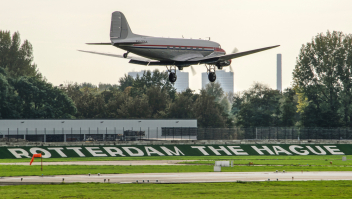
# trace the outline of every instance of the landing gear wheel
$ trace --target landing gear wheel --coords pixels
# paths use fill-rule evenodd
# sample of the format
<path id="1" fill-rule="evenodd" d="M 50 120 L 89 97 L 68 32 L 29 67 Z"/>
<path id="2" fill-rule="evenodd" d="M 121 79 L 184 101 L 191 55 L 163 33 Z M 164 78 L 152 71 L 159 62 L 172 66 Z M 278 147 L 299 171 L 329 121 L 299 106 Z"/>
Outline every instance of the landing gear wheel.
<path id="1" fill-rule="evenodd" d="M 124 56 L 122 57 L 127 58 L 129 52 L 127 52 L 122 55 Z"/>
<path id="2" fill-rule="evenodd" d="M 208 78 L 210 82 L 214 82 L 216 80 L 216 76 L 215 72 L 210 72 L 208 76 Z"/>
<path id="3" fill-rule="evenodd" d="M 169 75 L 169 81 L 173 83 L 174 81 L 175 83 L 177 79 L 177 75 L 173 72 L 172 71 Z"/>

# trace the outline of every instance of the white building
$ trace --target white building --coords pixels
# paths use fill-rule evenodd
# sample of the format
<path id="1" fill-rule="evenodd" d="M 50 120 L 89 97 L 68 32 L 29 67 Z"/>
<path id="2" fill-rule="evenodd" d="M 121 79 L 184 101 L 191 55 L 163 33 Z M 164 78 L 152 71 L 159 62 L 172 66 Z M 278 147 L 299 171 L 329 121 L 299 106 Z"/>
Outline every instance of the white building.
<path id="1" fill-rule="evenodd" d="M 183 132 L 183 138 L 196 139 L 195 133 L 194 132 L 197 127 L 197 119 L 24 119 L 8 120 L 0 120 L 0 138 L 10 138 L 25 139 L 30 141 L 53 142 L 80 141 L 85 140 L 90 137 L 96 140 L 116 140 L 127 132 L 138 134 L 138 139 L 167 139 L 174 138 L 178 139 L 182 136 L 179 132 Z M 144 132 L 141 135 L 137 132 Z"/>

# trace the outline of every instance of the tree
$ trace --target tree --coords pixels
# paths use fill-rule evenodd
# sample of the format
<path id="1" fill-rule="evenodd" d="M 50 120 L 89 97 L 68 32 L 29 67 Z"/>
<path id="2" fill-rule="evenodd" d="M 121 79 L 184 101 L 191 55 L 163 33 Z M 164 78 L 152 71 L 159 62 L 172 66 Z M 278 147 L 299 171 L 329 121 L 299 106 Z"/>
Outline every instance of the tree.
<path id="1" fill-rule="evenodd" d="M 235 95 L 233 104 L 232 111 L 235 115 L 237 120 L 236 123 L 239 126 L 245 127 L 274 126 L 280 126 L 280 119 L 279 121 L 280 114 L 280 109 L 279 102 L 281 95 L 278 90 L 273 90 L 264 85 L 259 83 L 255 83 L 250 89 L 243 92 Z"/>
<path id="2" fill-rule="evenodd" d="M 180 93 L 178 93 L 174 101 L 170 105 L 170 107 L 168 111 L 168 117 L 171 118 L 176 118 L 189 119 L 194 118 L 193 107 L 195 100 L 196 102 L 195 94 L 193 94 L 193 91 L 189 89 L 186 89 L 186 90 Z"/>
<path id="3" fill-rule="evenodd" d="M 171 99 L 172 100 L 174 100 L 176 95 L 176 89 L 174 88 L 172 83 L 168 80 L 168 76 L 167 72 L 160 72 L 157 69 L 152 72 L 148 70 L 144 72 L 143 76 L 139 77 L 137 74 L 137 76 L 133 83 L 131 90 L 131 94 L 133 97 L 137 96 L 141 96 L 146 93 L 148 88 L 153 87 L 160 87 L 162 91 L 166 91 Z"/>
<path id="4" fill-rule="evenodd" d="M 134 82 L 134 80 L 132 76 L 128 75 L 125 74 L 125 76 L 120 78 L 119 81 L 120 86 L 119 87 L 120 90 L 123 91 L 128 87 L 132 86 Z"/>
<path id="5" fill-rule="evenodd" d="M 11 40 L 10 31 L 0 31 L 0 67 L 6 70 L 9 76 L 16 78 L 22 76 L 41 77 L 41 74 L 38 72 L 36 64 L 33 63 L 33 49 L 31 44 L 29 41 L 25 40 L 21 46 L 20 34 L 17 32 L 14 33 Z"/>
<path id="6" fill-rule="evenodd" d="M 326 36 L 322 33 L 319 34 L 309 42 L 301 48 L 293 74 L 294 85 L 296 88 L 296 92 L 301 94 L 303 99 L 307 98 L 307 101 L 300 100 L 309 105 L 300 106 L 305 108 L 300 110 L 302 120 L 312 117 L 314 120 L 311 119 L 309 123 L 302 121 L 303 125 L 326 127 L 336 127 L 342 125 L 340 124 L 351 126 L 351 102 L 352 95 L 351 91 L 352 83 L 352 78 L 351 74 L 352 68 L 352 36 L 343 34 L 342 32 L 334 32 L 327 31 Z"/>
<path id="7" fill-rule="evenodd" d="M 72 118 L 76 111 L 76 107 L 72 101 L 63 91 L 56 87 L 53 87 L 51 84 L 39 79 L 36 77 L 27 77 L 23 76 L 15 80 L 14 84 L 14 88 L 18 94 L 18 98 L 19 102 L 17 105 L 21 108 L 20 114 L 20 118 L 33 119 L 67 118 Z"/>
<path id="8" fill-rule="evenodd" d="M 279 99 L 280 105 L 280 113 L 281 111 L 280 120 L 281 120 L 280 125 L 286 127 L 291 127 L 295 125 L 298 117 L 297 112 L 297 107 L 298 103 L 297 102 L 298 98 L 294 90 L 292 89 L 286 89 L 283 93 L 283 94 L 280 100 Z"/>
<path id="9" fill-rule="evenodd" d="M 224 112 L 221 106 L 216 102 L 215 101 L 215 97 L 208 94 L 205 90 L 201 90 L 199 96 L 195 102 L 193 108 L 194 112 L 194 116 L 196 117 L 198 124 L 198 126 L 203 127 L 226 127 L 227 122 L 228 123 L 226 115 L 223 114 Z"/>
<path id="10" fill-rule="evenodd" d="M 17 108 L 18 101 L 16 95 L 15 90 L 12 84 L 12 79 L 7 77 L 7 75 L 6 71 L 2 68 L 0 68 L 0 119 L 15 119 L 20 117 L 20 114 L 18 109 Z"/>
<path id="11" fill-rule="evenodd" d="M 207 94 L 212 96 L 215 97 L 215 101 L 217 101 L 217 102 L 221 100 L 224 96 L 224 92 L 222 88 L 221 87 L 220 83 L 216 82 L 211 82 L 207 84 L 206 83 L 205 90 L 207 93 Z"/>

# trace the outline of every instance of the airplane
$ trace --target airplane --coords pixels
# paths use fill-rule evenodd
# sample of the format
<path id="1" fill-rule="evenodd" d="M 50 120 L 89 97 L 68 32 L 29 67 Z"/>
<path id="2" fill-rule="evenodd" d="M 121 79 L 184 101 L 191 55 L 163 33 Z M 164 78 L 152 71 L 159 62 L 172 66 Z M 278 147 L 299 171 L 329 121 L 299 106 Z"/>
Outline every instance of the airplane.
<path id="1" fill-rule="evenodd" d="M 90 45 L 110 45 L 128 51 L 121 56 L 120 55 L 80 50 L 78 51 L 114 57 L 129 59 L 129 63 L 150 66 L 166 66 L 169 73 L 169 81 L 174 83 L 177 79 L 176 68 L 182 71 L 184 67 L 188 67 L 194 65 L 204 64 L 207 68 L 208 78 L 210 82 L 214 82 L 216 79 L 216 68 L 220 70 L 230 65 L 232 59 L 278 47 L 278 45 L 247 51 L 228 54 L 221 48 L 220 44 L 209 40 L 196 39 L 174 38 L 153 37 L 135 34 L 132 32 L 130 27 L 124 14 L 119 11 L 112 12 L 110 31 L 110 43 L 86 43 Z M 127 56 L 130 52 L 142 57 L 137 57 Z"/>

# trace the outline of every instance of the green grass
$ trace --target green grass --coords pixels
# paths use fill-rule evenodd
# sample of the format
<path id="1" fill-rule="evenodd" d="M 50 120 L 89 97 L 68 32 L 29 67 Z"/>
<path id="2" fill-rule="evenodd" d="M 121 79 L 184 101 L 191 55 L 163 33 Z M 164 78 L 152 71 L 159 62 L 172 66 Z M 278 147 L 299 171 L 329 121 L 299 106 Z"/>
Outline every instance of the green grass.
<path id="1" fill-rule="evenodd" d="M 141 166 L 116 166 L 106 165 L 102 166 L 90 165 L 52 165 L 44 166 L 43 171 L 40 170 L 40 166 L 7 165 L 0 165 L 0 177 L 13 176 L 32 176 L 51 175 L 65 175 L 88 174 L 88 173 L 95 174 L 99 173 L 104 174 L 138 173 L 156 173 L 191 172 L 213 172 L 213 165 L 185 165 L 169 166 L 165 165 Z M 352 167 L 338 166 L 331 166 L 246 166 L 224 167 L 222 169 L 223 172 L 265 172 L 263 171 L 273 172 L 277 170 L 284 170 L 288 172 L 295 171 L 352 171 Z"/>
<path id="2" fill-rule="evenodd" d="M 319 160 L 323 161 L 327 160 L 328 162 L 337 160 L 341 162 L 342 156 L 346 156 L 348 159 L 352 159 L 352 156 L 340 155 L 327 155 L 323 156 L 313 155 L 307 156 L 161 156 L 139 157 L 86 157 L 64 158 L 44 158 L 43 161 L 46 162 L 57 162 L 80 161 L 118 161 L 141 160 L 241 160 L 254 162 L 256 160 Z M 23 158 L 21 159 L 0 159 L 0 163 L 8 163 L 25 162 L 29 162 L 31 158 Z"/>
<path id="3" fill-rule="evenodd" d="M 71 184 L 49 185 L 31 185 L 9 186 L 0 186 L 0 196 L 7 199 L 16 198 L 93 198 L 157 198 L 239 198 L 281 198 L 351 198 L 352 192 L 351 181 L 308 181 L 306 182 L 260 182 L 238 183 L 206 183 L 184 184 L 94 184 Z"/>
<path id="4" fill-rule="evenodd" d="M 124 157 L 80 158 L 58 158 L 44 159 L 44 172 L 40 171 L 40 166 L 18 165 L 0 165 L 0 176 L 21 176 L 56 175 L 93 174 L 99 173 L 104 174 L 131 173 L 145 173 L 190 172 L 213 172 L 213 165 L 215 160 L 233 160 L 235 164 L 234 168 L 228 167 L 223 167 L 222 172 L 272 172 L 278 170 L 284 170 L 288 172 L 293 171 L 352 171 L 351 156 L 347 156 L 348 161 L 342 161 L 342 156 L 245 156 L 228 156 L 184 157 L 175 157 L 177 156 L 165 157 L 153 156 L 151 157 Z M 152 166 L 120 166 L 106 165 L 102 166 L 96 165 L 92 165 L 88 166 L 84 165 L 45 165 L 45 162 L 64 161 L 72 161 L 83 160 L 87 161 L 96 160 L 154 160 L 197 160 L 193 162 L 182 162 L 189 165 L 180 165 L 172 166 L 168 165 Z M 262 166 L 248 166 L 248 163 L 252 162 L 256 165 L 264 165 Z M 247 165 L 247 166 L 237 166 L 235 165 Z M 25 159 L 28 163 L 30 159 Z M 332 161 L 333 165 L 330 165 L 330 161 Z M 19 159 L 23 161 L 24 159 Z"/>

